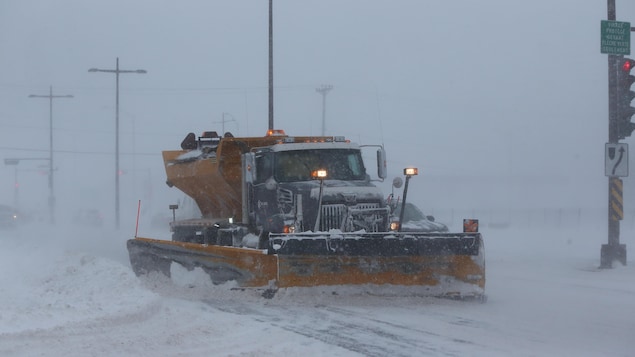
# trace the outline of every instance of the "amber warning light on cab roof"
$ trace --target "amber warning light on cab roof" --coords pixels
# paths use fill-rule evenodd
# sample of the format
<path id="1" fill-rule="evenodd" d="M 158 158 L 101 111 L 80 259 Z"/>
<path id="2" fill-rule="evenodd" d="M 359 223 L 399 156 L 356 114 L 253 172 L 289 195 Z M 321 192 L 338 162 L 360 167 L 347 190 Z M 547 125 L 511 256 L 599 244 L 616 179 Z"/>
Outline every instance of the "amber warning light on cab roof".
<path id="1" fill-rule="evenodd" d="M 286 136 L 286 133 L 283 131 L 285 130 L 277 129 L 269 129 L 267 132 L 266 136 Z"/>

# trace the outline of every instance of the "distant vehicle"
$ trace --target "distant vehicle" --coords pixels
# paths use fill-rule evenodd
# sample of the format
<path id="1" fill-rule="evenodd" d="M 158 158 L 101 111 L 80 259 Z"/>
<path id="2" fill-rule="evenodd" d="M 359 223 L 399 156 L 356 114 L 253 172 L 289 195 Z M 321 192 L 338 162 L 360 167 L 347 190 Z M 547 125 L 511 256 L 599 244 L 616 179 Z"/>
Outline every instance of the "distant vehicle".
<path id="1" fill-rule="evenodd" d="M 435 222 L 434 217 L 429 215 L 427 217 L 415 204 L 406 202 L 405 206 L 405 210 L 403 218 L 404 221 L 401 230 L 405 232 L 411 231 L 424 232 L 448 232 L 448 228 L 444 223 Z M 399 225 L 399 219 L 401 211 L 401 204 L 396 204 L 393 214 L 393 218 L 391 228 L 397 230 Z"/>
<path id="2" fill-rule="evenodd" d="M 5 205 L 0 205 L 0 228 L 12 228 L 16 226 L 19 216 L 17 210 L 9 206 Z"/>
<path id="3" fill-rule="evenodd" d="M 80 209 L 76 214 L 74 218 L 74 223 L 78 224 L 96 227 L 101 227 L 103 224 L 103 216 L 101 212 L 97 209 Z"/>

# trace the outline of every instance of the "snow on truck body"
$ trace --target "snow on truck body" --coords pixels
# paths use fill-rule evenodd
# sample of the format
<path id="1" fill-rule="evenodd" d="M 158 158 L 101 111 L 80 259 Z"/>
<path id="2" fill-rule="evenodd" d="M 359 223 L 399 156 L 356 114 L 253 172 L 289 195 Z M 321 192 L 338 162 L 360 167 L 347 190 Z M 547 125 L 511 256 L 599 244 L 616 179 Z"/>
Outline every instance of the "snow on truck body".
<path id="1" fill-rule="evenodd" d="M 262 137 L 237 138 L 230 135 L 219 136 L 208 132 L 197 139 L 192 133 L 180 144 L 183 150 L 163 152 L 168 185 L 176 187 L 194 199 L 203 217 L 171 222 L 172 242 L 137 237 L 128 241 L 128 248 L 133 268 L 138 275 L 155 269 L 169 276 L 169 263 L 176 262 L 188 268 L 201 267 L 217 282 L 233 280 L 244 286 L 272 286 L 276 288 L 297 286 L 389 284 L 420 287 L 427 292 L 433 285 L 438 287 L 452 280 L 475 287 L 476 295 L 482 294 L 485 282 L 482 239 L 480 233 L 456 233 L 392 232 L 389 228 L 391 211 L 378 187 L 374 185 L 366 170 L 360 146 L 340 137 L 311 136 L 307 137 L 292 137 L 279 133 Z M 377 146 L 377 177 L 386 178 L 384 147 Z M 446 294 L 462 294 L 463 289 L 456 291 L 444 289 Z"/>

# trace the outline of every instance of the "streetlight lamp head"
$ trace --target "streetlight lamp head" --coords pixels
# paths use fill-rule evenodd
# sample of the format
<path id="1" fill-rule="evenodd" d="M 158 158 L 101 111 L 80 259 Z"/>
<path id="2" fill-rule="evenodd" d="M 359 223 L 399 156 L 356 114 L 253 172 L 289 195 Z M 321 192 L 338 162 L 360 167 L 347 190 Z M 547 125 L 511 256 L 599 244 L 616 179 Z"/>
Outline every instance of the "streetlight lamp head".
<path id="1" fill-rule="evenodd" d="M 98 72 L 98 69 L 96 68 L 91 68 L 87 71 L 90 72 Z"/>
<path id="2" fill-rule="evenodd" d="M 136 69 L 136 73 L 142 74 L 146 74 L 147 72 L 147 71 L 142 69 L 138 69 L 137 71 Z"/>

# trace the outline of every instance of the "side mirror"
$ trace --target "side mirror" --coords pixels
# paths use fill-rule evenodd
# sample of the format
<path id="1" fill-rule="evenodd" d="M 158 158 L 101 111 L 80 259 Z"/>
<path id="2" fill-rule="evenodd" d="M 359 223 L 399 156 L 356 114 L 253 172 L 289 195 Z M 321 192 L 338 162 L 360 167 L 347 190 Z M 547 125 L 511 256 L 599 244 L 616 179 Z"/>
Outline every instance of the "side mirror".
<path id="1" fill-rule="evenodd" d="M 246 153 L 242 155 L 242 159 L 243 171 L 244 181 L 248 183 L 253 183 L 256 177 L 257 177 L 255 161 L 255 157 L 254 153 Z"/>
<path id="2" fill-rule="evenodd" d="M 393 184 L 392 182 L 393 187 L 398 189 L 402 187 L 403 183 L 403 179 L 400 177 L 395 177 L 393 180 Z"/>
<path id="3" fill-rule="evenodd" d="M 382 179 L 382 180 L 386 178 L 387 176 L 386 153 L 383 147 L 379 147 L 381 148 L 377 150 L 377 169 L 378 177 Z"/>

